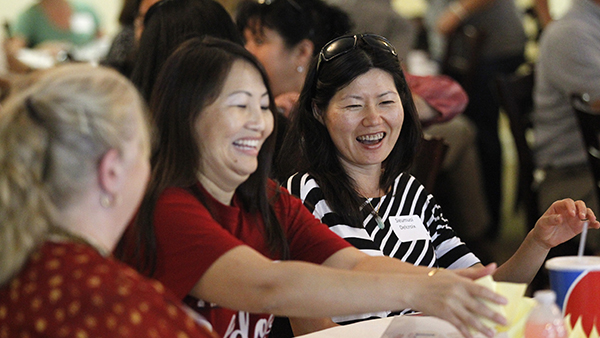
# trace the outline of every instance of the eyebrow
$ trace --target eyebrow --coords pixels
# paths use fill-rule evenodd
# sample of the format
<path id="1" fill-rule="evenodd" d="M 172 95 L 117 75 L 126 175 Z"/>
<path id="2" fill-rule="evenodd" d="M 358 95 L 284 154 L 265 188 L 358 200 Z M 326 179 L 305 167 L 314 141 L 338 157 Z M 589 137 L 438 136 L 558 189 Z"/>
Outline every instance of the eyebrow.
<path id="1" fill-rule="evenodd" d="M 378 98 L 382 97 L 389 94 L 398 95 L 400 94 L 396 92 L 390 90 L 390 91 L 385 92 L 379 95 Z"/>
<path id="2" fill-rule="evenodd" d="M 357 95 L 353 95 L 349 94 L 351 95 L 347 95 L 341 98 L 341 100 L 350 99 L 355 99 L 364 100 L 363 96 Z M 391 90 L 378 95 L 377 94 L 377 98 L 380 98 L 387 95 L 391 94 L 395 95 L 399 95 L 399 94 Z"/>
<path id="3" fill-rule="evenodd" d="M 228 95 L 229 96 L 231 96 L 239 94 L 245 94 L 249 96 L 253 96 L 251 95 L 253 94 L 246 90 L 240 89 L 241 90 L 237 90 Z M 261 97 L 266 96 L 270 93 L 265 91 L 264 93 L 259 96 Z"/>
<path id="4" fill-rule="evenodd" d="M 245 90 L 237 90 L 233 92 L 228 95 L 229 97 L 239 94 L 244 94 L 248 96 L 252 96 L 253 95 L 249 92 Z"/>

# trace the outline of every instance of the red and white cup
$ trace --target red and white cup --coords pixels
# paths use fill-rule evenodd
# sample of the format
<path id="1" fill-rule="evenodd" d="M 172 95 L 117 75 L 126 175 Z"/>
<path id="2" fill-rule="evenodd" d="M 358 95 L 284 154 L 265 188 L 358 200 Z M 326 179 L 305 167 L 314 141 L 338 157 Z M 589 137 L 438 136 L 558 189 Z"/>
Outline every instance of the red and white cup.
<path id="1" fill-rule="evenodd" d="M 581 318 L 584 331 L 589 337 L 593 326 L 600 324 L 600 257 L 594 256 L 565 256 L 553 258 L 547 261 L 545 265 L 549 272 L 550 280 L 550 285 L 557 295 L 556 300 L 557 304 L 561 309 L 564 317 L 570 314 L 571 328 Z"/>

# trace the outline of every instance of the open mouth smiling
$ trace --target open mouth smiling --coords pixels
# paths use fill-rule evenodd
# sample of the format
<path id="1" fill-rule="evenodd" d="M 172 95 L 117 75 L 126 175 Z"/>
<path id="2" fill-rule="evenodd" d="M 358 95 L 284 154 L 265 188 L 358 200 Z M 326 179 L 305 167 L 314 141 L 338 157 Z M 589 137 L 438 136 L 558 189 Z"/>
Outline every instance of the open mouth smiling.
<path id="1" fill-rule="evenodd" d="M 386 134 L 385 132 L 381 132 L 367 135 L 363 135 L 356 137 L 356 140 L 361 143 L 367 145 L 371 145 L 376 144 L 380 142 L 385 138 Z"/>
<path id="2" fill-rule="evenodd" d="M 252 150 L 258 149 L 259 144 L 259 140 L 251 140 L 246 139 L 242 140 L 238 140 L 234 142 L 233 141 L 234 146 L 239 147 L 237 148 Z"/>

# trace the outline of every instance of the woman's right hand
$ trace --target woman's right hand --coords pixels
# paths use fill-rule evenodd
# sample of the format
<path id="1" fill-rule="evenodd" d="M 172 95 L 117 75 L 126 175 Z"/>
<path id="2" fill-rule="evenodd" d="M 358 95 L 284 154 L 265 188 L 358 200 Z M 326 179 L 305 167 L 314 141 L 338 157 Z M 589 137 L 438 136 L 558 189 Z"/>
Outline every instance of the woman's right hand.
<path id="1" fill-rule="evenodd" d="M 482 322 L 482 318 L 487 318 L 502 325 L 506 325 L 506 319 L 485 305 L 485 301 L 489 301 L 503 305 L 507 303 L 507 299 L 485 287 L 477 284 L 472 280 L 489 274 L 495 270 L 495 265 L 489 265 L 482 268 L 458 270 L 458 273 L 448 270 L 441 269 L 431 276 L 420 277 L 422 284 L 413 292 L 408 292 L 412 309 L 420 311 L 425 314 L 435 316 L 451 323 L 466 337 L 472 337 L 472 330 L 478 331 L 489 337 L 493 337 L 494 333 L 492 329 L 485 326 Z"/>

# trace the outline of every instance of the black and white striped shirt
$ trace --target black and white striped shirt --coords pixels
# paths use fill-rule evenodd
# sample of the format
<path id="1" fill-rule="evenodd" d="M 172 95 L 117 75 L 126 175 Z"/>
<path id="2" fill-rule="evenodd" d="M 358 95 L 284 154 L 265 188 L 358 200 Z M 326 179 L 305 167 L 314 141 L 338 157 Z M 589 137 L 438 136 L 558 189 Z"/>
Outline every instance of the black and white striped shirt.
<path id="1" fill-rule="evenodd" d="M 377 212 L 384 222 L 384 228 L 380 229 L 373 214 L 365 208 L 363 213 L 365 217 L 361 227 L 351 226 L 344 223 L 339 215 L 332 211 L 315 179 L 308 174 L 295 174 L 286 181 L 286 188 L 294 195 L 299 197 L 311 212 L 334 232 L 362 251 L 372 256 L 391 256 L 416 265 L 453 269 L 466 268 L 480 262 L 478 258 L 471 252 L 455 233 L 443 216 L 441 208 L 435 200 L 415 178 L 408 174 L 402 174 L 397 177 L 390 192 L 381 198 L 369 198 L 368 201 Z M 387 316 L 390 312 L 377 313 L 333 319 L 337 322 Z"/>

